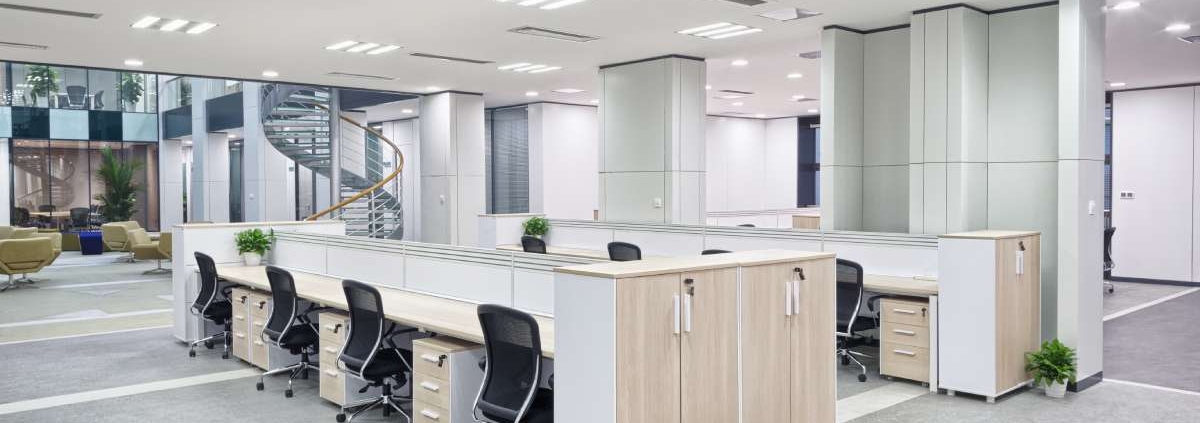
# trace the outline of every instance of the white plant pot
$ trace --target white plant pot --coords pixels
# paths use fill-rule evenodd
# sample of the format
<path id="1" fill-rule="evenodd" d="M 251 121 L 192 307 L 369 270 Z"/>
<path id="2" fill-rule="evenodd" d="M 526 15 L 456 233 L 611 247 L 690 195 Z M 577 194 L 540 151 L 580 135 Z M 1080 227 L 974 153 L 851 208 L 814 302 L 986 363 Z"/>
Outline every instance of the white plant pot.
<path id="1" fill-rule="evenodd" d="M 1047 386 L 1045 388 L 1045 393 L 1048 397 L 1055 398 L 1064 398 L 1066 391 L 1066 385 L 1052 382 Z"/>
<path id="2" fill-rule="evenodd" d="M 242 253 L 243 260 L 246 266 L 256 266 L 260 265 L 262 261 L 262 257 L 260 254 L 251 252 Z"/>

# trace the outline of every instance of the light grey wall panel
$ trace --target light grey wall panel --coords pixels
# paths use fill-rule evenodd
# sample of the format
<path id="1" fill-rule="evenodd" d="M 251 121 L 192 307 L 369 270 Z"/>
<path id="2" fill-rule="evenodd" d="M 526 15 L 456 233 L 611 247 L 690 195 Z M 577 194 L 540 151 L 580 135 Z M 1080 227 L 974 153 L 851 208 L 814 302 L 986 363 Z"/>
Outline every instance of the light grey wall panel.
<path id="1" fill-rule="evenodd" d="M 627 172 L 625 173 L 601 173 L 601 178 L 603 201 L 609 204 L 621 204 L 621 207 L 608 207 L 603 220 L 614 221 L 664 222 L 666 218 L 664 207 L 655 207 L 650 198 L 666 198 L 665 185 L 665 172 Z"/>
<path id="2" fill-rule="evenodd" d="M 908 160 L 909 117 L 907 112 L 909 108 L 909 74 L 908 70 L 909 54 L 909 30 L 908 28 L 869 34 L 864 37 L 864 43 L 863 160 L 864 166 L 906 164 Z"/>
<path id="3" fill-rule="evenodd" d="M 910 29 L 909 55 L 910 53 L 909 80 L 910 84 L 909 91 L 909 163 L 925 163 L 924 154 L 925 76 L 925 14 L 919 14 L 912 17 Z M 913 204 L 919 204 L 919 197 L 909 201 Z M 915 185 L 921 185 L 917 179 Z"/>
<path id="4" fill-rule="evenodd" d="M 1058 111 L 1058 91 L 1057 42 L 1057 7 L 1042 7 L 990 16 L 989 59 L 988 160 L 994 162 L 1044 161 L 1058 159 L 1057 121 Z"/>
<path id="5" fill-rule="evenodd" d="M 123 140 L 128 141 L 137 141 L 154 142 L 159 141 L 158 128 L 158 114 L 130 113 L 122 113 L 122 124 Z"/>
<path id="6" fill-rule="evenodd" d="M 907 232 L 909 225 L 909 186 L 909 164 L 889 166 L 868 166 L 863 168 L 863 230 L 874 232 Z"/>
<path id="7" fill-rule="evenodd" d="M 958 162 L 947 164 L 947 192 L 946 196 L 947 212 L 946 232 L 953 233 L 987 228 L 987 163 L 972 163 Z"/>
<path id="8" fill-rule="evenodd" d="M 999 230 L 1036 230 L 1042 233 L 1042 252 L 1041 259 L 1043 287 L 1042 298 L 1043 304 L 1054 304 L 1057 297 L 1056 284 L 1048 282 L 1057 280 L 1057 254 L 1052 246 L 1057 246 L 1057 209 L 1058 195 L 1057 184 L 1058 162 L 1031 162 L 1027 163 L 989 163 L 988 168 L 988 195 L 989 215 L 988 228 Z M 1053 319 L 1043 319 L 1044 329 L 1048 323 L 1052 326 Z"/>
<path id="9" fill-rule="evenodd" d="M 925 162 L 946 162 L 948 98 L 948 11 L 939 11 L 925 14 L 924 75 L 924 130 L 923 149 Z"/>
<path id="10" fill-rule="evenodd" d="M 74 140 L 85 140 L 89 138 L 89 126 L 88 111 L 81 110 L 51 109 L 49 114 L 50 130 L 49 134 L 51 139 Z"/>
<path id="11" fill-rule="evenodd" d="M 11 118 L 11 107 L 0 107 L 0 138 L 4 138 L 11 137 L 11 129 L 12 125 Z"/>
<path id="12" fill-rule="evenodd" d="M 820 201 L 822 208 L 821 228 L 829 230 L 860 230 L 862 226 L 862 206 L 863 114 L 864 42 L 863 35 L 839 29 L 826 29 L 822 37 L 822 82 L 822 118 L 820 160 L 822 164 Z"/>
<path id="13" fill-rule="evenodd" d="M 668 62 L 661 60 L 651 61 L 601 70 L 604 97 L 601 104 L 605 108 L 601 124 L 603 128 L 601 145 L 603 152 L 602 171 L 666 171 L 666 152 L 663 138 L 669 125 L 668 98 L 664 95 L 669 79 L 666 69 Z M 610 140 L 624 140 L 618 143 Z"/>
<path id="14" fill-rule="evenodd" d="M 947 45 L 948 80 L 946 162 L 983 162 L 987 160 L 988 54 L 988 16 L 982 13 L 971 9 L 961 7 L 948 10 Z"/>
<path id="15" fill-rule="evenodd" d="M 933 234 L 943 234 L 947 232 L 947 163 L 925 163 L 923 177 L 924 208 L 923 221 L 924 233 Z"/>
<path id="16" fill-rule="evenodd" d="M 1193 264 L 1192 281 L 1200 281 L 1200 258 L 1196 257 L 1200 254 L 1200 87 L 1196 87 L 1194 93 L 1194 101 L 1195 107 L 1193 125 L 1194 125 L 1193 136 L 1193 202 L 1193 251 L 1192 258 Z"/>

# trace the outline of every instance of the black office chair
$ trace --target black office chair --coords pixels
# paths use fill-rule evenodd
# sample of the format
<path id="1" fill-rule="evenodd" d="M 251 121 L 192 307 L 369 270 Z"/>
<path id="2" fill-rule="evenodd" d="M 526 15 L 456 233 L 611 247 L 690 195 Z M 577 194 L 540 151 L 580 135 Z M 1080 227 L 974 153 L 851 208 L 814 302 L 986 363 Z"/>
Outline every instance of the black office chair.
<path id="1" fill-rule="evenodd" d="M 732 252 L 728 250 L 716 249 L 705 249 L 707 250 L 703 250 L 701 254 L 704 255 L 725 254 L 730 253 Z"/>
<path id="2" fill-rule="evenodd" d="M 316 325 L 308 315 L 321 309 L 310 305 L 306 310 L 300 311 L 298 298 L 293 277 L 288 271 L 272 266 L 267 266 L 266 271 L 271 288 L 272 306 L 271 314 L 262 332 L 263 341 L 287 350 L 293 355 L 299 355 L 301 359 L 298 363 L 265 372 L 261 375 L 256 387 L 258 391 L 263 391 L 265 377 L 289 371 L 288 388 L 283 394 L 289 398 L 293 396 L 292 383 L 298 376 L 307 379 L 309 369 L 319 369 L 318 365 L 310 361 L 311 355 L 317 353 L 319 335 Z"/>
<path id="3" fill-rule="evenodd" d="M 76 208 L 70 208 L 70 214 L 71 224 L 73 228 L 86 228 L 90 226 L 90 209 L 85 207 L 78 207 Z"/>
<path id="4" fill-rule="evenodd" d="M 103 110 L 105 107 L 104 99 L 104 95 L 105 91 L 101 90 L 95 93 L 92 98 L 92 106 L 93 110 Z"/>
<path id="5" fill-rule="evenodd" d="M 1112 258 L 1112 239 L 1116 229 L 1115 227 L 1107 227 L 1104 232 L 1104 248 L 1103 253 L 1104 265 L 1103 269 L 1104 275 L 1104 289 L 1109 293 L 1113 293 L 1115 290 L 1115 286 L 1110 280 L 1112 271 L 1115 267 L 1115 263 Z"/>
<path id="6" fill-rule="evenodd" d="M 231 287 L 221 289 L 218 285 L 218 277 L 213 259 L 204 253 L 196 252 L 195 257 L 199 268 L 200 278 L 200 289 L 191 308 L 191 312 L 224 327 L 223 332 L 194 341 L 189 344 L 189 357 L 195 357 L 195 346 L 202 344 L 207 348 L 211 349 L 218 338 L 222 340 L 224 349 L 222 359 L 228 359 L 231 337 L 231 327 L 232 307 L 228 298 Z"/>
<path id="7" fill-rule="evenodd" d="M 31 216 L 30 211 L 26 208 L 20 207 L 16 207 L 12 216 L 12 222 L 13 226 L 20 226 L 22 227 L 31 225 Z"/>
<path id="8" fill-rule="evenodd" d="M 349 318 L 347 338 L 339 355 L 340 366 L 345 373 L 367 382 L 372 386 L 382 387 L 382 396 L 364 404 L 350 416 L 350 422 L 361 413 L 382 405 L 385 418 L 394 409 L 411 421 L 411 417 L 401 407 L 402 403 L 411 402 L 411 398 L 393 395 L 393 388 L 399 389 L 410 381 L 407 374 L 412 372 L 412 350 L 399 348 L 392 340 L 393 336 L 417 330 L 413 328 L 398 329 L 394 323 L 386 330 L 381 296 L 376 288 L 358 281 L 344 280 L 342 286 L 347 299 Z M 337 417 L 337 422 L 345 422 L 347 409 L 361 406 L 355 403 L 342 407 Z M 394 384 L 388 383 L 389 378 Z"/>
<path id="9" fill-rule="evenodd" d="M 523 236 L 521 240 L 524 252 L 532 253 L 547 254 L 547 250 L 545 241 L 539 238 L 531 236 Z"/>
<path id="10" fill-rule="evenodd" d="M 87 109 L 87 87 L 75 85 L 71 85 L 66 87 L 67 108 L 78 109 Z"/>
<path id="11" fill-rule="evenodd" d="M 50 228 L 54 227 L 53 218 L 53 214 L 56 210 L 56 206 L 52 205 L 44 204 L 37 207 L 39 213 L 50 213 L 50 215 L 43 216 L 39 216 L 38 221 L 38 226 L 45 228 Z"/>
<path id="12" fill-rule="evenodd" d="M 737 226 L 740 227 L 754 228 L 757 227 L 753 224 L 741 224 Z"/>
<path id="13" fill-rule="evenodd" d="M 862 303 L 864 287 L 863 282 L 864 274 L 862 266 L 855 262 L 843 259 L 836 259 L 836 335 L 838 340 L 837 353 L 843 366 L 847 365 L 851 362 L 857 363 L 861 370 L 857 380 L 864 383 L 867 379 L 867 368 L 857 357 L 873 358 L 870 356 L 850 349 L 861 344 L 857 332 L 876 328 L 874 321 L 858 318 Z"/>
<path id="14" fill-rule="evenodd" d="M 478 307 L 478 314 L 484 337 L 485 359 L 486 363 L 483 381 L 473 407 L 473 416 L 476 421 L 488 421 L 496 423 L 544 423 L 553 422 L 553 391 L 538 387 L 542 374 L 542 351 L 538 324 L 531 315 L 517 310 L 497 305 L 485 304 Z M 480 416 L 488 420 L 480 420 Z"/>
<path id="15" fill-rule="evenodd" d="M 641 260 L 642 256 L 640 248 L 636 245 L 624 242 L 610 242 L 607 246 L 610 260 L 619 262 L 628 261 L 634 261 Z"/>

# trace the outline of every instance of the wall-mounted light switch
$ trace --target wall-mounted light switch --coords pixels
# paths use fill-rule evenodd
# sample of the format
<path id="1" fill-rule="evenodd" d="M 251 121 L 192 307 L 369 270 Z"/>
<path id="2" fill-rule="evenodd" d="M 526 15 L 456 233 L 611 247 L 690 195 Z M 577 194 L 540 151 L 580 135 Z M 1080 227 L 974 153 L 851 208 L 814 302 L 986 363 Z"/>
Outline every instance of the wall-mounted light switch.
<path id="1" fill-rule="evenodd" d="M 1088 215 L 1090 215 L 1094 216 L 1096 213 L 1095 209 L 1096 207 L 1096 202 L 1093 200 L 1089 200 L 1088 203 L 1088 212 L 1087 210 Z"/>
<path id="2" fill-rule="evenodd" d="M 652 200 L 652 204 L 653 208 L 663 208 L 663 199 L 657 197 Z"/>

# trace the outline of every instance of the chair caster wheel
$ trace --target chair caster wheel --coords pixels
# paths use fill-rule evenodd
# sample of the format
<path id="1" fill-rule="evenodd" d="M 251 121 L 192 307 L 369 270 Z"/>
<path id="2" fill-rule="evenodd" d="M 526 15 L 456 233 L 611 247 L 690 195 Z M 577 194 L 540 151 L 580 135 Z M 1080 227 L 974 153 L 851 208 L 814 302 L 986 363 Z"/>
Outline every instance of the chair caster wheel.
<path id="1" fill-rule="evenodd" d="M 346 416 L 344 413 L 340 413 L 336 415 L 336 421 L 339 423 L 344 423 L 346 420 Z"/>
<path id="2" fill-rule="evenodd" d="M 188 355 L 188 356 L 193 358 L 196 356 L 196 352 L 193 350 L 189 350 Z"/>
<path id="3" fill-rule="evenodd" d="M 290 389 L 289 389 L 285 391 L 284 394 L 286 398 L 292 398 L 293 396 L 293 391 Z"/>
<path id="4" fill-rule="evenodd" d="M 258 391 L 262 391 L 266 388 L 265 387 L 263 382 L 260 382 L 256 383 L 256 390 Z"/>
<path id="5" fill-rule="evenodd" d="M 213 349 L 214 345 L 215 344 L 211 341 L 206 341 L 205 340 L 204 345 L 206 348 L 207 349 Z"/>
<path id="6" fill-rule="evenodd" d="M 858 374 L 858 381 L 861 382 L 866 382 L 867 378 L 868 377 L 864 374 L 860 374 L 859 376 Z"/>
<path id="7" fill-rule="evenodd" d="M 229 359 L 230 356 L 229 353 L 223 353 L 221 357 L 223 359 Z"/>

